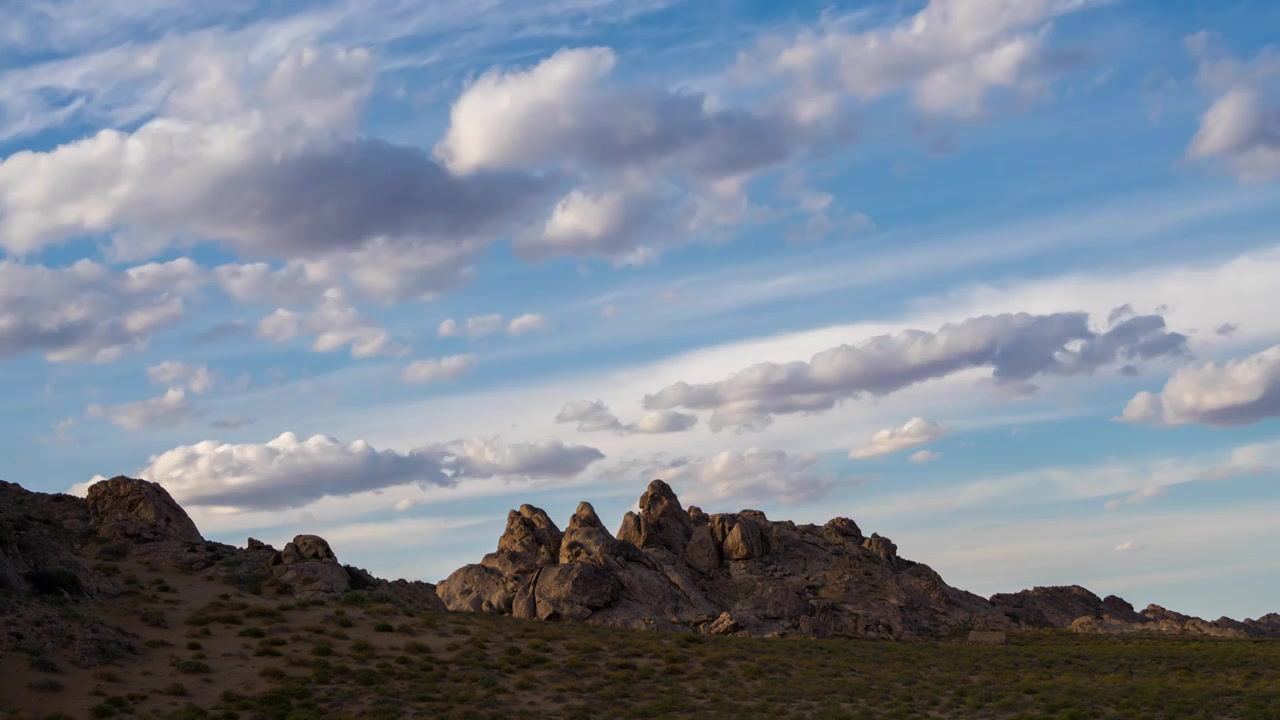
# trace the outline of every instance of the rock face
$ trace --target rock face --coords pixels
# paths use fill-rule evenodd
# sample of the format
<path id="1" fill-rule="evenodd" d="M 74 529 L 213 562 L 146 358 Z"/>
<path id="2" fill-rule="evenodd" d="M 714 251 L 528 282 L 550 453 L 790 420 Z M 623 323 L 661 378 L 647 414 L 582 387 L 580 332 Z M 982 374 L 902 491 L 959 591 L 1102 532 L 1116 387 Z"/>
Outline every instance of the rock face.
<path id="1" fill-rule="evenodd" d="M 928 567 L 898 557 L 896 545 L 878 534 L 866 539 L 853 521 L 839 518 L 822 527 L 771 521 L 760 511 L 708 515 L 697 508 L 684 509 L 670 485 L 656 479 L 639 499 L 640 512 L 626 514 L 616 537 L 609 534 L 590 505 L 582 502 L 562 535 L 542 510 L 525 506 L 511 514 L 497 550 L 479 563 L 462 568 L 437 586 L 441 597 L 451 610 L 510 613 L 519 617 L 574 621 L 622 627 L 683 630 L 717 634 L 825 636 L 830 635 L 887 638 L 946 636 L 969 628 L 1009 628 L 1015 624 L 980 597 L 949 587 Z"/>
<path id="2" fill-rule="evenodd" d="M 203 539 L 195 525 L 183 510 L 161 485 L 147 481 L 119 476 L 90 485 L 86 499 L 91 517 L 100 535 L 108 539 L 147 542 L 168 540 L 203 544 Z"/>

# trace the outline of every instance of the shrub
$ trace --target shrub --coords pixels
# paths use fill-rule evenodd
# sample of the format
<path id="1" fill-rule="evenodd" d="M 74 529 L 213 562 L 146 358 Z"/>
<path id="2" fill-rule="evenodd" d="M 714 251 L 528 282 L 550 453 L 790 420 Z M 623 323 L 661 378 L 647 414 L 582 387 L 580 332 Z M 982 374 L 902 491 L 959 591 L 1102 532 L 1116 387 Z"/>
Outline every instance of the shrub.
<path id="1" fill-rule="evenodd" d="M 96 555 L 97 559 L 107 561 L 116 561 L 123 560 L 129 553 L 130 547 L 128 543 L 120 542 L 105 545 L 99 549 Z"/>
<path id="2" fill-rule="evenodd" d="M 186 674 L 207 674 L 211 672 L 210 666 L 203 662 L 195 660 L 185 660 L 177 663 L 175 667 L 179 672 Z"/>
<path id="3" fill-rule="evenodd" d="M 94 679 L 103 682 L 119 682 L 120 678 L 118 674 L 109 668 L 99 668 L 94 671 L 92 675 Z"/>
<path id="4" fill-rule="evenodd" d="M 27 572 L 24 577 L 34 588 L 38 592 L 42 594 L 59 594 L 64 592 L 74 596 L 83 595 L 84 591 L 82 582 L 78 576 L 70 570 L 61 568 L 47 570 L 41 569 Z"/>
<path id="5" fill-rule="evenodd" d="M 242 637 L 258 638 L 262 638 L 267 635 L 263 629 L 256 627 L 246 627 L 239 631 L 238 635 Z"/>
<path id="6" fill-rule="evenodd" d="M 63 684 L 59 681 L 53 678 L 39 678 L 29 682 L 28 687 L 33 691 L 45 693 L 56 693 L 61 692 L 64 688 Z"/>
<path id="7" fill-rule="evenodd" d="M 395 629 L 390 623 L 384 622 L 378 622 L 374 627 L 375 632 L 393 632 Z"/>
<path id="8" fill-rule="evenodd" d="M 29 661 L 30 668 L 38 672 L 47 673 L 56 673 L 60 672 L 60 668 L 54 660 L 43 657 L 32 657 Z"/>
<path id="9" fill-rule="evenodd" d="M 187 690 L 183 684 L 179 682 L 174 682 L 164 688 L 160 692 L 166 695 L 180 697 L 187 695 Z"/>
<path id="10" fill-rule="evenodd" d="M 161 628 L 168 628 L 167 617 L 163 611 L 154 609 L 146 609 L 141 612 L 139 616 L 140 620 L 145 624 L 152 627 Z"/>

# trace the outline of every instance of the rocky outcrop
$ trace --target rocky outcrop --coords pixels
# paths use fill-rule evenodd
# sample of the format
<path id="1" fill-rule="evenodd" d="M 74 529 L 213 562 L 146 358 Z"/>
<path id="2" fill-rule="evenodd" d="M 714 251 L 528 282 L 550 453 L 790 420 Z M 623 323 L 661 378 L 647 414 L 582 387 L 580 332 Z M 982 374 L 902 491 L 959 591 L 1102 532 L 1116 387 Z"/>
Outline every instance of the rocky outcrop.
<path id="1" fill-rule="evenodd" d="M 928 567 L 899 558 L 895 544 L 878 534 L 866 539 L 854 521 L 839 518 L 822 527 L 770 521 L 761 511 L 709 515 L 698 508 L 684 509 L 670 485 L 655 479 L 639 499 L 639 512 L 626 514 L 616 537 L 609 534 L 589 503 L 580 504 L 562 535 L 542 511 L 526 506 L 511 513 L 497 551 L 478 564 L 461 568 L 438 586 L 440 597 L 451 610 L 509 613 L 519 617 L 582 622 L 620 627 L 661 628 L 719 634 L 824 636 L 833 635 L 885 638 L 944 636 L 977 627 L 1009 628 L 1014 624 L 981 598 L 949 587 Z"/>
<path id="2" fill-rule="evenodd" d="M 292 542 L 287 543 L 281 554 L 281 560 L 286 566 L 308 562 L 331 563 L 337 563 L 337 559 L 327 542 L 321 537 L 314 535 L 297 535 Z"/>
<path id="3" fill-rule="evenodd" d="M 110 540 L 121 540 L 133 542 L 152 542 L 168 540 L 203 544 L 203 539 L 195 525 L 184 511 L 161 485 L 147 481 L 118 476 L 89 486 L 86 499 L 90 515 L 99 535 Z"/>
<path id="4" fill-rule="evenodd" d="M 1003 614 L 1024 626 L 1039 627 L 1068 628 L 1079 617 L 1101 617 L 1105 610 L 1102 599 L 1087 589 L 1077 585 L 1038 587 L 1013 593 L 993 595 L 990 600 Z"/>

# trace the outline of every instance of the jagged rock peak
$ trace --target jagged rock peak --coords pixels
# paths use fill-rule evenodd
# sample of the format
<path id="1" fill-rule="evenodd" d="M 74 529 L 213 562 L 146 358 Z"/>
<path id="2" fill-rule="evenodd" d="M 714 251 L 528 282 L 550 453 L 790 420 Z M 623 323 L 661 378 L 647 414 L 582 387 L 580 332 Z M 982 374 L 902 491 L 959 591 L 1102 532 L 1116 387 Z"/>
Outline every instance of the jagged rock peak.
<path id="1" fill-rule="evenodd" d="M 693 532 L 693 523 L 688 512 L 683 509 L 677 496 L 670 486 L 660 479 L 654 479 L 638 501 L 639 515 L 628 511 L 618 532 L 618 539 L 629 542 L 640 548 L 658 547 L 681 553 L 687 545 Z"/>
<path id="2" fill-rule="evenodd" d="M 509 512 L 506 526 L 498 544 L 498 553 L 525 554 L 531 555 L 541 560 L 549 560 L 553 562 L 558 552 L 562 533 L 544 510 L 525 503 L 520 508 Z"/>
<path id="3" fill-rule="evenodd" d="M 194 523 L 180 506 L 161 485 L 144 480 L 118 476 L 90 485 L 86 498 L 91 518 L 100 536 L 118 540 L 145 541 L 175 540 L 194 543 L 204 543 L 203 539 Z"/>
<path id="4" fill-rule="evenodd" d="M 585 501 L 579 503 L 574 514 L 570 519 L 566 532 L 578 528 L 597 528 L 604 529 L 604 526 L 591 504 Z"/>

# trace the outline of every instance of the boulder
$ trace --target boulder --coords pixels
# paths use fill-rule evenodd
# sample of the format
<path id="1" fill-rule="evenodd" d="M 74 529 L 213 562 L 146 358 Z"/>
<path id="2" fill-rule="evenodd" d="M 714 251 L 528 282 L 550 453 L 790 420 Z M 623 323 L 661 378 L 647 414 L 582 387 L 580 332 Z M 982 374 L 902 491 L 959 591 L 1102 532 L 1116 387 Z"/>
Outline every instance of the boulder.
<path id="1" fill-rule="evenodd" d="M 110 540 L 124 540 L 134 542 L 152 542 L 168 540 L 192 543 L 203 543 L 203 539 L 195 525 L 183 510 L 161 485 L 147 481 L 119 476 L 89 486 L 86 498 L 91 519 L 99 535 Z"/>
<path id="2" fill-rule="evenodd" d="M 724 558 L 728 560 L 743 561 L 763 557 L 767 549 L 767 544 L 762 535 L 760 528 L 750 519 L 742 517 L 726 520 L 725 524 L 729 527 L 725 535 L 722 548 Z"/>
<path id="3" fill-rule="evenodd" d="M 281 552 L 281 560 L 286 565 L 290 565 L 308 562 L 337 563 L 337 559 L 327 542 L 321 537 L 314 535 L 297 535 Z"/>
<path id="4" fill-rule="evenodd" d="M 308 601 L 327 600 L 341 597 L 352 589 L 349 575 L 342 566 L 334 562 L 312 560 L 276 566 L 275 571 L 275 578 L 278 582 L 292 587 L 295 598 Z"/>
<path id="5" fill-rule="evenodd" d="M 462 567 L 437 584 L 436 592 L 447 608 L 452 611 L 510 614 L 516 589 L 511 587 L 511 579 L 499 570 L 487 565 L 473 564 Z"/>
<path id="6" fill-rule="evenodd" d="M 713 621 L 706 626 L 706 632 L 713 635 L 731 635 L 740 631 L 742 627 L 729 612 L 724 612 Z"/>
<path id="7" fill-rule="evenodd" d="M 593 563 L 571 563 L 543 567 L 534 574 L 526 586 L 517 593 L 513 605 L 513 615 L 521 618 L 547 620 L 568 620 L 579 621 L 587 619 L 594 610 L 608 606 L 618 599 L 622 588 L 622 583 L 616 576 L 601 566 Z"/>
<path id="8" fill-rule="evenodd" d="M 861 546 L 869 551 L 882 562 L 891 566 L 896 564 L 898 558 L 897 553 L 897 546 L 887 538 L 874 533 L 870 537 L 866 538 L 862 541 Z"/>

